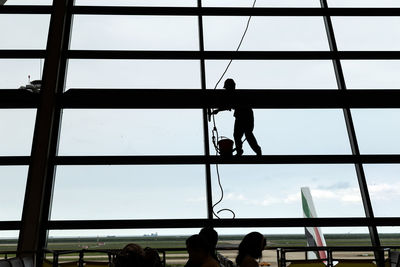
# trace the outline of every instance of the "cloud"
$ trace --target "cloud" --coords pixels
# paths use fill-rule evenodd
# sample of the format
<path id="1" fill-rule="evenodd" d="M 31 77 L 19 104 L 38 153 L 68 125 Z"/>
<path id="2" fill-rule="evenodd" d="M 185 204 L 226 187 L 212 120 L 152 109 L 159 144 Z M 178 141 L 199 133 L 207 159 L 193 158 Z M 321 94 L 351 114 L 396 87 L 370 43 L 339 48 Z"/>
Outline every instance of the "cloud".
<path id="1" fill-rule="evenodd" d="M 369 192 L 372 198 L 376 200 L 387 200 L 392 199 L 396 197 L 400 197 L 400 181 L 396 183 L 390 184 L 386 183 L 382 183 L 369 185 Z"/>
<path id="2" fill-rule="evenodd" d="M 344 188 L 336 190 L 316 189 L 312 189 L 311 192 L 314 199 L 327 199 L 336 200 L 347 203 L 360 203 L 361 201 L 361 195 L 359 189 L 356 187 L 347 187 L 349 188 Z"/>
<path id="3" fill-rule="evenodd" d="M 318 186 L 318 189 L 325 189 L 330 190 L 339 189 L 343 189 L 350 188 L 350 184 L 347 182 L 339 182 L 337 183 L 325 186 Z"/>

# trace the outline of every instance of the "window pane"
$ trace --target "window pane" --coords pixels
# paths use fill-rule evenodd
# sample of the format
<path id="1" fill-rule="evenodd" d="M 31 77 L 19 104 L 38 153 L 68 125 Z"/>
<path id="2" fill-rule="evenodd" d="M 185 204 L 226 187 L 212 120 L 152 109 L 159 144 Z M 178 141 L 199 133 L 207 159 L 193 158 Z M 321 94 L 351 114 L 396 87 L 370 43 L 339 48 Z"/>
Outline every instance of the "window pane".
<path id="1" fill-rule="evenodd" d="M 4 259 L 6 255 L 1 253 L 3 252 L 8 252 L 12 251 L 16 252 L 17 248 L 18 239 L 19 233 L 19 231 L 8 231 L 10 230 L 5 231 L 1 230 L 3 231 L 0 231 L 0 259 Z M 10 258 L 14 256 L 13 254 L 9 254 L 7 253 L 7 258 Z"/>
<path id="2" fill-rule="evenodd" d="M 223 83 L 226 78 L 234 78 L 238 89 L 337 89 L 337 85 L 334 73 L 333 65 L 331 61 L 322 61 L 282 60 L 259 60 L 255 61 L 247 60 L 234 60 L 218 87 L 223 88 Z M 224 71 L 229 61 L 221 60 L 207 60 L 206 65 L 207 89 L 213 89 Z"/>
<path id="3" fill-rule="evenodd" d="M 396 0 L 365 0 L 361 1 L 357 0 L 328 0 L 329 7 L 400 7 L 400 3 Z"/>
<path id="4" fill-rule="evenodd" d="M 161 0 L 115 0 L 111 1 L 107 0 L 76 0 L 74 5 L 95 6 L 197 6 L 197 1 L 195 0 L 167 0 L 169 1 Z"/>
<path id="5" fill-rule="evenodd" d="M 364 165 L 367 183 L 368 183 L 368 188 L 370 195 L 373 209 L 375 217 L 400 217 L 400 210 L 393 206 L 400 201 L 400 182 L 399 178 L 400 164 L 368 164 Z"/>
<path id="6" fill-rule="evenodd" d="M 17 89 L 21 87 L 24 87 L 32 81 L 36 80 L 40 80 L 43 68 L 44 60 L 36 59 L 0 59 L 0 89 Z"/>
<path id="7" fill-rule="evenodd" d="M 10 25 L 7 27 L 0 27 L 0 36 L 2 36 L 0 44 L 0 49 L 46 49 L 47 37 L 49 26 L 50 16 L 48 15 L 3 14 L 0 14 L 0 25 Z"/>
<path id="8" fill-rule="evenodd" d="M 82 219 L 162 219 L 177 218 L 205 218 L 206 212 L 204 166 L 152 166 L 58 166 L 57 170 L 52 209 L 52 220 L 67 219 L 77 220 Z"/>
<path id="9" fill-rule="evenodd" d="M 195 155 L 203 154 L 204 149 L 204 144 L 202 122 L 202 110 L 148 110 L 128 109 L 126 110 L 64 110 L 61 131 L 59 151 L 59 155 L 183 155 Z"/>
<path id="10" fill-rule="evenodd" d="M 400 227 L 378 227 L 378 231 L 380 239 L 381 245 L 386 246 L 400 246 Z"/>
<path id="11" fill-rule="evenodd" d="M 191 60 L 97 60 L 69 60 L 67 78 L 66 88 L 117 88 L 144 89 L 148 88 L 153 89 L 200 89 L 200 66 L 199 61 Z"/>
<path id="12" fill-rule="evenodd" d="M 172 247 L 185 248 L 185 241 L 188 236 L 199 233 L 200 229 L 196 228 L 172 228 L 170 229 L 112 229 L 80 230 L 53 230 L 49 231 L 49 248 L 54 250 L 61 249 L 76 249 L 80 246 L 86 246 L 90 249 L 98 245 L 99 242 L 104 243 L 101 249 L 122 249 L 127 243 L 136 243 L 143 247 L 162 248 L 168 248 Z"/>
<path id="13" fill-rule="evenodd" d="M 0 203 L 3 203 L 0 207 L 0 221 L 6 221 L 21 220 L 24 198 L 28 166 L 0 166 L 0 179 L 1 183 L 0 192 Z"/>
<path id="14" fill-rule="evenodd" d="M 8 1 L 4 4 L 7 5 L 52 5 L 53 1 L 51 0 L 6 0 Z"/>
<path id="15" fill-rule="evenodd" d="M 397 26 L 400 25 L 400 17 L 332 17 L 332 21 L 334 27 L 337 44 L 339 50 L 359 50 L 363 51 L 374 50 L 400 50 L 400 28 Z"/>
<path id="16" fill-rule="evenodd" d="M 369 61 L 365 60 L 352 61 L 348 60 L 342 60 L 342 64 L 346 81 L 347 88 L 352 89 L 396 89 L 400 88 L 400 77 L 398 74 L 400 71 L 400 61 L 396 60 L 390 60 L 385 61 L 381 60 L 373 60 Z"/>
<path id="17" fill-rule="evenodd" d="M 315 0 L 270 0 L 268 1 L 262 1 L 256 2 L 255 7 L 319 7 L 319 1 Z M 254 0 L 203 0 L 203 6 L 206 7 L 252 7 Z"/>
<path id="18" fill-rule="evenodd" d="M 232 209 L 236 214 L 237 218 L 263 217 L 268 218 L 298 218 L 303 217 L 301 194 L 301 187 L 309 187 L 311 192 L 318 217 L 364 217 L 364 213 L 355 171 L 354 165 L 319 165 L 219 165 L 220 178 L 224 189 L 224 200 L 215 207 L 215 212 L 225 208 Z M 215 166 L 212 166 L 213 190 L 213 202 L 216 203 L 222 194 L 218 186 Z M 222 218 L 232 218 L 230 212 L 224 211 L 219 214 Z"/>
<path id="19" fill-rule="evenodd" d="M 239 51 L 248 50 L 268 51 L 307 50 L 329 50 L 324 23 L 322 17 L 252 17 L 247 33 Z M 247 24 L 248 17 L 237 17 L 228 16 L 224 17 L 204 17 L 205 45 L 205 50 L 236 50 Z"/>
<path id="20" fill-rule="evenodd" d="M 263 154 L 267 155 L 314 154 L 351 154 L 351 151 L 342 110 L 313 110 L 253 109 L 255 124 L 253 133 L 262 149 Z M 215 117 L 218 131 L 220 136 L 225 136 L 233 140 L 233 132 L 235 120 L 232 113 L 227 111 L 218 113 Z M 243 142 L 244 155 L 253 155 L 254 153 L 247 142 Z M 210 150 L 213 154 L 215 149 L 211 146 Z M 212 123 L 208 128 L 212 131 Z M 244 135 L 241 140 L 244 140 Z"/>
<path id="21" fill-rule="evenodd" d="M 0 147 L 0 156 L 25 156 L 30 155 L 33 135 L 34 126 L 35 122 L 36 110 L 32 109 L 0 109 L 0 121 L 1 123 L 0 140 L 4 140 L 3 141 Z"/>
<path id="22" fill-rule="evenodd" d="M 71 49 L 114 50 L 198 50 L 197 17 L 182 16 L 178 17 L 170 16 L 117 16 L 95 15 L 75 15 L 72 33 L 71 45 Z"/>
<path id="23" fill-rule="evenodd" d="M 353 109 L 352 111 L 357 138 L 361 154 L 399 154 L 400 150 L 400 143 L 398 140 L 400 133 L 399 121 L 400 115 L 400 109 Z"/>

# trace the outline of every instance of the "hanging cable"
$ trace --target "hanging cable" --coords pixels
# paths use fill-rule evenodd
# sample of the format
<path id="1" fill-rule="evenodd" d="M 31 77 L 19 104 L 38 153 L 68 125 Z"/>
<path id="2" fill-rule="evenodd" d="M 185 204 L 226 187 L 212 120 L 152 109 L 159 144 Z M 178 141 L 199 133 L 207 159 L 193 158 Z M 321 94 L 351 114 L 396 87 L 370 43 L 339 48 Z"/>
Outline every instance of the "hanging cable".
<path id="1" fill-rule="evenodd" d="M 222 202 L 222 201 L 224 197 L 224 192 L 220 177 L 219 168 L 218 164 L 215 164 L 216 168 L 217 178 L 219 187 L 221 191 L 221 196 L 219 200 L 212 206 L 212 211 L 214 215 L 215 216 L 219 219 L 221 218 L 217 215 L 221 212 L 224 211 L 228 211 L 232 213 L 234 219 L 236 215 L 234 211 L 230 209 L 227 208 L 221 209 L 216 212 L 215 211 L 215 207 Z M 218 130 L 216 126 L 215 114 L 211 113 L 210 115 L 212 119 L 213 126 L 212 135 L 212 142 L 216 151 L 216 156 L 219 153 L 218 142 L 219 137 Z M 236 49 L 236 53 L 240 48 L 246 35 L 249 28 L 250 23 L 252 16 L 249 16 L 245 29 L 242 35 L 239 43 Z M 230 59 L 230 60 L 214 87 L 215 91 L 217 87 L 229 69 L 234 59 Z M 252 7 L 253 8 L 255 7 L 257 0 L 254 0 Z"/>

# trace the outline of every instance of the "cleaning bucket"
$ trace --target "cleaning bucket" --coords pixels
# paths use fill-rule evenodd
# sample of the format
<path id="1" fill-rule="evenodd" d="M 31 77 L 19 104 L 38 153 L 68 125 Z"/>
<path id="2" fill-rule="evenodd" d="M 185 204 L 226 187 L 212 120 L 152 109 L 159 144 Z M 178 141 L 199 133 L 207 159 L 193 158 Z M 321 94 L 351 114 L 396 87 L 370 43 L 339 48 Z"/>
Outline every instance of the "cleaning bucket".
<path id="1" fill-rule="evenodd" d="M 233 146 L 234 142 L 230 139 L 228 138 L 224 138 L 220 140 L 219 139 L 218 144 L 219 152 L 221 156 L 232 156 L 233 154 Z"/>

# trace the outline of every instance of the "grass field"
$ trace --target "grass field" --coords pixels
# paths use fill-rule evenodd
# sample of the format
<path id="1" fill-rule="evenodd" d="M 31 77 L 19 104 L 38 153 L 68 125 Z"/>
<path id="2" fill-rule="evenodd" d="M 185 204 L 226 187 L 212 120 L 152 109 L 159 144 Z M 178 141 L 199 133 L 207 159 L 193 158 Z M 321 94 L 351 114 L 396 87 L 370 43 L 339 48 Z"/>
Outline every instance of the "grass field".
<path id="1" fill-rule="evenodd" d="M 52 250 L 67 250 L 90 249 L 121 249 L 125 244 L 132 243 L 136 243 L 144 247 L 161 248 L 185 248 L 185 241 L 188 236 L 140 236 L 124 237 L 108 236 L 106 237 L 79 237 L 57 238 L 49 238 L 47 247 Z M 368 234 L 325 234 L 325 238 L 328 246 L 371 246 L 370 239 Z M 267 235 L 268 246 L 277 247 L 306 246 L 306 240 L 304 235 Z M 243 236 L 239 235 L 224 235 L 219 237 L 219 246 L 237 246 Z M 385 246 L 400 246 L 400 234 L 381 234 L 381 243 Z M 16 250 L 17 239 L 0 239 L 0 251 L 12 251 Z"/>

